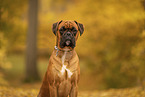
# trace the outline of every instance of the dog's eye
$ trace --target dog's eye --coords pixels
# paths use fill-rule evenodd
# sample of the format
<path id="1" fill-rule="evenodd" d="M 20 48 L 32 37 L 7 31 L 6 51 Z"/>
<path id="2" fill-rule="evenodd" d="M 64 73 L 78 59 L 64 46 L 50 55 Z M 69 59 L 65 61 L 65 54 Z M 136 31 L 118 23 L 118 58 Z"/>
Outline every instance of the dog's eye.
<path id="1" fill-rule="evenodd" d="M 74 36 L 76 36 L 77 30 L 76 28 L 72 27 L 71 31 L 73 32 Z"/>
<path id="2" fill-rule="evenodd" d="M 59 29 L 60 34 L 62 35 L 66 29 L 64 28 L 66 27 L 63 27 Z"/>
<path id="3" fill-rule="evenodd" d="M 73 31 L 74 35 L 75 37 L 77 33 L 77 29 L 74 33 Z"/>

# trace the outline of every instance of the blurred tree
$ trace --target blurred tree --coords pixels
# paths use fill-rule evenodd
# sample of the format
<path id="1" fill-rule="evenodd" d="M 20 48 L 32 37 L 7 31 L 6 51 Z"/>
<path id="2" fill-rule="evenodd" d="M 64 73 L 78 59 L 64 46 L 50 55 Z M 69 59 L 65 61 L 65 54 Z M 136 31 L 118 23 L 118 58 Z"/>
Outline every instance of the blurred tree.
<path id="1" fill-rule="evenodd" d="M 145 33 L 144 31 L 141 39 L 141 36 L 140 38 L 142 30 L 144 22 L 144 0 L 82 0 L 39 0 L 40 2 L 39 25 L 38 29 L 40 33 L 38 33 L 38 43 L 39 53 L 45 54 L 48 56 L 54 48 L 55 42 L 55 38 L 51 30 L 51 25 L 55 22 L 59 20 L 77 20 L 85 25 L 85 31 L 82 37 L 78 40 L 76 49 L 81 59 L 81 72 L 83 73 L 85 72 L 91 75 L 93 74 L 94 79 L 98 80 L 96 83 L 94 80 L 93 86 L 99 88 L 99 85 L 105 88 L 116 87 L 114 88 L 132 86 L 136 85 L 137 79 L 144 79 L 144 71 L 145 65 L 144 55 L 145 43 L 144 39 Z M 7 41 L 8 51 L 13 53 L 18 52 L 23 52 L 25 48 L 26 24 L 26 18 L 27 0 L 0 0 L 0 32 L 2 32 L 4 37 Z M 32 52 L 37 52 L 36 47 L 36 43 L 33 49 L 29 52 L 27 52 L 27 58 L 35 60 L 37 55 Z M 27 67 L 29 72 L 26 71 L 29 77 L 31 69 L 37 72 L 36 63 L 31 61 Z M 28 44 L 28 48 L 31 48 L 32 40 L 33 38 L 29 37 Z M 36 38 L 37 30 L 29 33 L 27 34 L 35 34 L 30 36 L 32 36 Z M 31 52 L 34 57 L 28 56 Z M 29 28 L 34 25 L 29 23 Z M 37 9 L 31 8 L 32 11 Z M 29 18 L 29 22 L 34 20 L 30 19 Z M 34 77 L 34 72 L 31 77 Z M 29 67 L 32 63 L 34 65 Z M 6 49 L 3 51 L 7 51 Z M 45 58 L 49 58 L 45 56 Z M 83 76 L 86 77 L 86 75 Z"/>
<path id="2" fill-rule="evenodd" d="M 23 1 L 23 2 L 19 0 L 12 0 L 14 1 L 8 0 L 0 0 L 0 26 L 1 34 L 2 32 L 5 38 L 6 38 L 8 42 L 7 43 L 7 51 L 13 51 L 14 48 L 15 50 L 15 48 L 20 51 L 20 48 L 19 48 L 21 44 L 25 45 L 24 44 L 24 40 L 23 42 L 22 39 L 25 40 L 25 31 L 26 27 L 24 19 L 25 14 L 26 4 L 27 0 Z M 18 46 L 19 44 L 19 47 Z"/>
<path id="3" fill-rule="evenodd" d="M 8 52 L 8 48 L 10 50 L 14 46 L 15 42 L 18 38 L 19 34 L 19 30 L 21 29 L 21 33 L 23 29 L 20 28 L 22 28 L 21 25 L 20 25 L 16 27 L 17 24 L 15 23 L 19 23 L 19 19 L 18 19 L 21 14 L 25 4 L 26 4 L 24 0 L 24 2 L 22 2 L 18 0 L 12 0 L 14 1 L 8 0 L 0 0 L 0 84 L 4 84 L 2 85 L 8 84 L 5 79 L 4 77 L 5 75 L 4 71 L 8 71 L 6 70 L 11 69 L 12 65 L 11 64 L 8 60 L 7 56 Z M 17 29 L 18 27 L 19 29 Z"/>
<path id="4" fill-rule="evenodd" d="M 37 27 L 38 21 L 37 23 L 38 15 L 38 0 L 29 0 L 28 16 L 28 28 L 27 39 L 27 43 L 26 58 L 26 81 L 31 81 L 38 80 L 40 79 L 38 74 L 37 67 Z"/>

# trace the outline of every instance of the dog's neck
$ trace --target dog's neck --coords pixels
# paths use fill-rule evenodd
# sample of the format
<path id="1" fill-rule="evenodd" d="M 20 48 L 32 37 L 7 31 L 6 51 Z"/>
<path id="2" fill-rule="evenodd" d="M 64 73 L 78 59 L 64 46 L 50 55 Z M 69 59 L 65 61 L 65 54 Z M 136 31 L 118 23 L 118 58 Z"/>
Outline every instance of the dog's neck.
<path id="1" fill-rule="evenodd" d="M 74 52 L 74 49 L 71 50 L 67 48 L 62 49 L 64 50 L 57 48 L 59 47 L 55 46 L 55 50 L 56 56 L 61 58 L 61 60 L 65 62 L 65 61 L 69 61 L 72 57 Z"/>

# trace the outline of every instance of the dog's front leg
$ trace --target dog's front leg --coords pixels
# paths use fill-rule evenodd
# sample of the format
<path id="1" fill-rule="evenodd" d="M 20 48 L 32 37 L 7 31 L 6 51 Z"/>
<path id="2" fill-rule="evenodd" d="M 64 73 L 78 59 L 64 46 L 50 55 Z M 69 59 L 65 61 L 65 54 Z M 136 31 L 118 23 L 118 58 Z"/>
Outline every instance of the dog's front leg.
<path id="1" fill-rule="evenodd" d="M 69 97 L 77 97 L 78 89 L 77 85 L 73 85 L 71 91 L 69 95 Z"/>
<path id="2" fill-rule="evenodd" d="M 50 97 L 57 97 L 57 89 L 55 85 L 49 85 L 50 95 Z"/>

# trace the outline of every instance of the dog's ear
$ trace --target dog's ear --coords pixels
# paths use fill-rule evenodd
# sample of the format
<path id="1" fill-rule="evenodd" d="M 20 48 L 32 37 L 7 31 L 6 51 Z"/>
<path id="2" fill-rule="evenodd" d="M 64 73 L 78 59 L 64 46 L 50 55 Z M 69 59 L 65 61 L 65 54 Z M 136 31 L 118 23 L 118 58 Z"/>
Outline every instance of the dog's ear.
<path id="1" fill-rule="evenodd" d="M 55 35 L 56 35 L 58 27 L 58 26 L 62 21 L 62 20 L 58 22 L 57 22 L 52 25 L 52 30 Z"/>
<path id="2" fill-rule="evenodd" d="M 73 21 L 78 25 L 78 28 L 80 32 L 80 37 L 82 35 L 84 31 L 84 27 L 83 24 L 77 22 L 77 21 Z"/>

